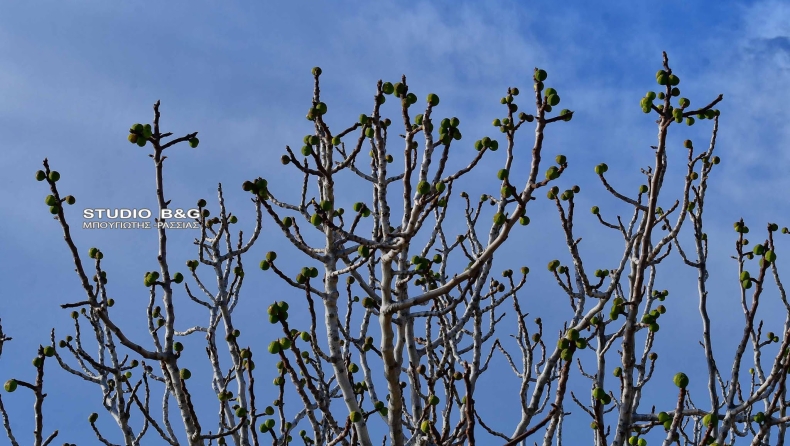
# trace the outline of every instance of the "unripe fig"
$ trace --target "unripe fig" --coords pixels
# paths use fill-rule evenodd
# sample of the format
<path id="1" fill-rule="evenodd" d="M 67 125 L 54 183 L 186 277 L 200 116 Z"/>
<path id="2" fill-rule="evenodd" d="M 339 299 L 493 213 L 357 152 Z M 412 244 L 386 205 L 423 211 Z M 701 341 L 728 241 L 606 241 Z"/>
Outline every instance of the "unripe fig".
<path id="1" fill-rule="evenodd" d="M 189 144 L 191 148 L 197 148 L 199 144 L 199 139 L 197 138 L 192 138 L 189 140 Z"/>
<path id="2" fill-rule="evenodd" d="M 596 400 L 600 400 L 606 396 L 607 394 L 604 389 L 600 388 L 601 387 L 597 387 L 592 391 L 592 395 Z"/>
<path id="3" fill-rule="evenodd" d="M 552 180 L 556 179 L 560 176 L 559 169 L 555 166 L 550 166 L 545 175 L 547 179 Z"/>
<path id="4" fill-rule="evenodd" d="M 430 106 L 434 106 L 434 107 L 438 105 L 440 101 L 438 95 L 432 93 L 427 96 L 427 101 Z"/>
<path id="5" fill-rule="evenodd" d="M 268 349 L 268 351 L 272 354 L 276 354 L 280 352 L 281 351 L 281 347 L 279 342 L 277 341 L 273 341 L 269 344 Z"/>
<path id="6" fill-rule="evenodd" d="M 774 262 L 776 259 L 776 254 L 772 251 L 770 250 L 765 252 L 765 260 L 770 263 Z"/>
<path id="7" fill-rule="evenodd" d="M 608 167 L 605 163 L 601 163 L 595 167 L 595 173 L 599 175 L 601 175 L 606 172 L 607 172 L 608 168 Z"/>
<path id="8" fill-rule="evenodd" d="M 12 379 L 9 380 L 4 383 L 4 389 L 8 392 L 10 393 L 14 392 L 17 388 L 18 385 L 16 380 Z"/>
<path id="9" fill-rule="evenodd" d="M 191 375 L 191 373 L 188 369 L 184 368 L 180 370 L 179 373 L 181 379 L 186 380 L 190 379 Z"/>
<path id="10" fill-rule="evenodd" d="M 687 387 L 689 383 L 689 379 L 687 375 L 681 372 L 679 373 L 678 373 L 674 376 L 673 381 L 676 386 L 680 388 L 685 388 Z"/>
<path id="11" fill-rule="evenodd" d="M 358 249 L 358 252 L 360 256 L 365 257 L 369 257 L 370 255 L 370 251 L 368 247 L 363 245 L 360 245 Z"/>

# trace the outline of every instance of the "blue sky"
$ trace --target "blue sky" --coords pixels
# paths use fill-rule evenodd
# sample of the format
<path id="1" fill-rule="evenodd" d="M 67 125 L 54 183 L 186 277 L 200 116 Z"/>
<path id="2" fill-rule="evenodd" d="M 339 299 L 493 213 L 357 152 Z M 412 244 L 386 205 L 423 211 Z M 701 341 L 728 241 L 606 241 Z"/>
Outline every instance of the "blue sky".
<path id="1" fill-rule="evenodd" d="M 83 207 L 154 207 L 153 168 L 145 151 L 126 142 L 126 131 L 133 122 L 150 122 L 152 103 L 161 99 L 162 126 L 177 134 L 200 131 L 200 148 L 174 151 L 166 168 L 166 191 L 177 207 L 189 207 L 199 198 L 215 200 L 217 182 L 226 185 L 226 200 L 248 225 L 254 213 L 240 182 L 261 175 L 286 190 L 296 183 L 278 161 L 286 143 L 297 148 L 310 128 L 304 117 L 312 94 L 311 66 L 322 66 L 322 96 L 329 107 L 330 123 L 339 128 L 371 110 L 376 81 L 406 77 L 420 98 L 433 91 L 441 96 L 440 114 L 460 117 L 465 138 L 457 151 L 459 163 L 471 156 L 474 139 L 495 133 L 489 122 L 504 113 L 498 101 L 511 85 L 529 92 L 533 67 L 545 68 L 565 107 L 576 111 L 572 122 L 548 129 L 545 153 L 567 155 L 571 166 L 563 179 L 580 185 L 579 209 L 598 204 L 604 213 L 629 213 L 602 190 L 592 166 L 608 162 L 611 182 L 622 191 L 634 191 L 643 182 L 638 168 L 651 164 L 650 149 L 656 139 L 655 119 L 639 112 L 638 100 L 651 88 L 665 49 L 692 105 L 700 105 L 723 93 L 717 151 L 723 160 L 710 183 L 706 225 L 711 242 L 711 296 L 717 359 L 727 365 L 743 319 L 738 301 L 732 223 L 743 216 L 754 230 L 772 220 L 784 226 L 789 200 L 788 162 L 790 83 L 790 5 L 780 2 L 661 2 L 660 7 L 634 2 L 336 2 L 153 2 L 43 1 L 5 3 L 0 11 L 0 132 L 3 136 L 0 162 L 1 268 L 6 272 L 0 310 L 5 331 L 13 338 L 0 361 L 0 379 L 33 377 L 30 362 L 39 343 L 47 343 L 52 327 L 60 338 L 70 332 L 70 318 L 57 305 L 83 297 L 60 231 L 42 202 L 46 189 L 32 178 L 45 156 L 62 175 L 60 188 L 78 199 L 69 216 L 78 225 Z M 696 402 L 705 408 L 695 276 L 674 257 L 664 265 L 658 284 L 670 290 L 669 319 L 658 340 L 659 374 L 644 396 L 671 405 L 671 377 L 680 363 L 698 384 Z M 81 253 L 96 245 L 104 251 L 118 314 L 130 314 L 123 324 L 137 340 L 146 335 L 134 327 L 142 318 L 147 297 L 140 278 L 155 267 L 156 238 L 152 231 L 74 230 Z M 546 318 L 568 306 L 543 267 L 553 257 L 567 258 L 554 209 L 541 199 L 530 213 L 534 224 L 514 234 L 494 270 L 526 264 L 534 271 L 523 294 L 528 313 Z M 49 365 L 47 381 L 46 430 L 60 429 L 59 441 L 90 444 L 86 418 L 91 411 L 101 412 L 98 390 Z M 254 323 L 271 300 L 293 293 L 270 275 L 250 273 L 239 317 L 251 339 L 264 339 L 272 326 Z M 503 385 L 513 378 L 500 360 L 495 371 L 482 381 L 481 403 L 496 429 L 511 433 L 518 414 L 499 413 L 496 404 L 513 393 Z M 582 211 L 576 224 L 585 257 L 611 260 L 619 255 L 621 242 Z M 4 397 L 18 438 L 24 441 L 32 430 L 31 394 L 19 392 Z M 492 156 L 466 182 L 471 196 L 499 188 L 492 175 L 504 159 Z M 676 168 L 682 139 L 692 138 L 701 148 L 709 137 L 709 124 L 673 128 L 669 141 Z M 195 257 L 191 230 L 170 231 L 172 265 Z M 246 262 L 253 265 L 269 250 L 288 250 L 269 224 Z M 780 333 L 784 318 L 773 288 L 762 314 L 768 328 Z M 204 323 L 205 315 L 182 295 L 176 296 L 184 326 Z M 669 173 L 668 197 L 677 197 L 679 169 Z M 527 131 L 520 136 L 521 160 L 526 160 L 532 136 Z M 118 442 L 117 432 L 105 415 L 99 423 L 106 435 Z M 347 204 L 367 197 L 349 185 Z M 578 408 L 568 404 L 584 430 L 589 422 Z M 198 338 L 185 344 L 202 352 Z M 208 377 L 195 372 L 195 382 Z"/>

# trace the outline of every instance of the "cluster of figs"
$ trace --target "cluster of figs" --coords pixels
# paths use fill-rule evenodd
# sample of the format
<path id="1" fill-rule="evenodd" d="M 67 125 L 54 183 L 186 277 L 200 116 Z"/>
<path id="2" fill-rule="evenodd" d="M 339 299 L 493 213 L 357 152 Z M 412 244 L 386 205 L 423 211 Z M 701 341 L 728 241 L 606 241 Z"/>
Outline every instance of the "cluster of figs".
<path id="1" fill-rule="evenodd" d="M 63 201 L 64 202 L 72 206 L 76 201 L 75 196 L 69 195 L 59 201 L 55 196 L 50 194 L 45 197 L 45 203 L 50 209 L 51 214 L 58 215 L 62 206 Z M 43 181 L 47 179 L 53 183 L 57 182 L 60 178 L 59 172 L 53 170 L 47 175 L 43 170 L 38 170 L 35 175 L 36 181 Z"/>
<path id="2" fill-rule="evenodd" d="M 408 92 L 408 86 L 400 82 L 394 84 L 390 82 L 386 82 L 382 84 L 381 93 L 376 98 L 378 104 L 382 104 L 386 102 L 386 95 L 394 95 L 401 99 L 403 105 L 408 107 L 416 103 L 418 99 L 416 95 Z M 316 102 L 308 111 L 305 118 L 310 121 L 315 121 L 316 118 L 323 115 L 327 112 L 327 105 L 322 102 Z M 427 102 L 432 106 L 437 106 L 440 101 L 438 95 L 431 93 L 427 96 Z M 312 74 L 316 78 L 322 74 L 322 69 L 319 67 L 313 67 Z"/>
<path id="3" fill-rule="evenodd" d="M 146 124 L 134 123 L 129 130 L 129 134 L 127 138 L 130 143 L 136 144 L 140 147 L 144 147 L 149 139 L 153 136 L 153 130 L 151 124 Z M 199 146 L 199 140 L 197 137 L 193 137 L 188 140 L 190 147 L 195 148 Z"/>

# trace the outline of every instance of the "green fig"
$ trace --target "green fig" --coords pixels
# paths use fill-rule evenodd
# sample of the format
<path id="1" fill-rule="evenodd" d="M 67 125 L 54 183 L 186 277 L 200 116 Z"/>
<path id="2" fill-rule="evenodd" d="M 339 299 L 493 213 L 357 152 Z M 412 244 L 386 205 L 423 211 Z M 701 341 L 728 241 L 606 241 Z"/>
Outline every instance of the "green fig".
<path id="1" fill-rule="evenodd" d="M 38 170 L 35 175 L 36 180 L 39 181 L 43 181 L 46 177 L 46 175 L 44 171 L 40 170 Z"/>
<path id="2" fill-rule="evenodd" d="M 673 379 L 674 384 L 678 387 L 682 389 L 687 387 L 689 383 L 689 379 L 687 375 L 681 372 L 675 375 Z"/>
<path id="3" fill-rule="evenodd" d="M 4 383 L 4 389 L 8 392 L 10 393 L 14 392 L 17 388 L 18 385 L 16 380 L 12 379 L 9 380 Z"/>
<path id="4" fill-rule="evenodd" d="M 189 140 L 189 144 L 191 148 L 197 148 L 199 144 L 199 139 L 195 137 L 196 138 L 192 138 Z"/>
<path id="5" fill-rule="evenodd" d="M 430 421 L 426 420 L 422 422 L 420 428 L 423 433 L 428 433 L 431 429 L 431 425 Z"/>
<path id="6" fill-rule="evenodd" d="M 771 250 L 769 250 L 765 252 L 765 260 L 770 263 L 774 262 L 776 259 L 776 254 Z"/>
<path id="7" fill-rule="evenodd" d="M 438 105 L 440 101 L 438 95 L 432 93 L 427 96 L 427 101 L 430 106 L 434 107 Z"/>
<path id="8" fill-rule="evenodd" d="M 279 342 L 278 341 L 274 341 L 270 343 L 268 347 L 268 351 L 272 354 L 276 354 L 280 352 L 281 351 L 281 347 Z"/>

